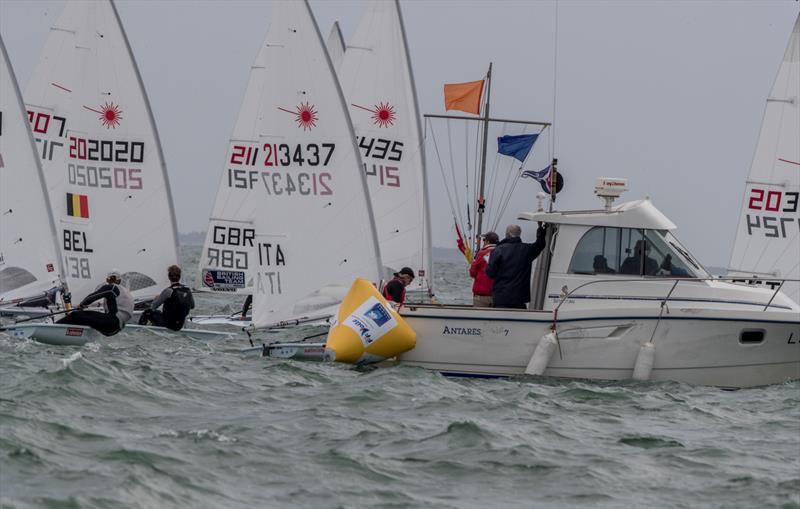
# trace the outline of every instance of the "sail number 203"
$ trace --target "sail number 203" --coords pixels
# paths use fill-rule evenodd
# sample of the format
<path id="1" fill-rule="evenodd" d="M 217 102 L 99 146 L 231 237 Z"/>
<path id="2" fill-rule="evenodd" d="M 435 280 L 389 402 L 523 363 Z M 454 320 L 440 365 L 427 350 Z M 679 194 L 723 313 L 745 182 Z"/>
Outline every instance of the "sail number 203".
<path id="1" fill-rule="evenodd" d="M 800 216 L 797 215 L 798 211 L 799 193 L 755 188 L 751 188 L 747 204 L 748 211 L 746 218 L 747 233 L 752 236 L 760 231 L 765 237 L 778 238 L 790 238 L 797 234 L 792 232 L 800 227 Z"/>

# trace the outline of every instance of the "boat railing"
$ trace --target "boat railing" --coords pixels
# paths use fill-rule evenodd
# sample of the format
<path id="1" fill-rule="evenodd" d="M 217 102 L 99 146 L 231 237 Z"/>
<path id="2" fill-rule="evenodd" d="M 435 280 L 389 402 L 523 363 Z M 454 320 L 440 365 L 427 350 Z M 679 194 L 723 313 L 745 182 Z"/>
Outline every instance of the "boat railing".
<path id="1" fill-rule="evenodd" d="M 746 283 L 749 281 L 761 281 L 766 278 L 735 276 L 720 276 L 718 277 L 704 277 L 700 278 L 690 277 L 675 277 L 607 279 L 601 279 L 585 282 L 570 290 L 566 286 L 562 288 L 562 292 L 559 302 L 554 309 L 554 316 L 557 317 L 558 312 L 562 305 L 579 290 L 592 285 L 602 284 L 637 283 L 647 283 L 671 281 L 673 282 L 664 298 L 660 302 L 660 306 L 662 311 L 669 301 L 680 282 L 705 282 L 709 281 L 739 283 Z M 770 283 L 779 283 L 774 288 L 769 299 L 764 305 L 763 312 L 768 309 L 786 282 L 800 282 L 800 279 L 795 279 L 787 278 L 783 279 L 769 277 Z"/>

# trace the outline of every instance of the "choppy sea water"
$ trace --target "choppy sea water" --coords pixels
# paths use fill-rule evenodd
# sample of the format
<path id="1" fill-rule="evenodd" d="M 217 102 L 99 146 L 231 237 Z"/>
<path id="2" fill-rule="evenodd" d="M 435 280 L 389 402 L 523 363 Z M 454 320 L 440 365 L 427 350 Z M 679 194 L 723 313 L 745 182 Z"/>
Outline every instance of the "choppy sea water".
<path id="1" fill-rule="evenodd" d="M 244 358 L 237 351 L 248 343 L 243 339 L 215 343 L 122 332 L 110 340 L 80 348 L 47 346 L 0 336 L 0 506 L 5 507 L 242 507 L 615 507 L 800 507 L 800 382 L 734 392 L 672 383 L 607 383 L 531 378 L 504 380 L 453 379 L 419 369 L 404 367 L 356 370 L 344 366 Z M 468 300 L 469 283 L 460 264 L 440 263 L 437 268 L 440 301 Z M 216 295 L 200 295 L 199 313 L 234 311 L 241 304 Z M 183 249 L 187 271 L 196 266 L 197 248 Z"/>

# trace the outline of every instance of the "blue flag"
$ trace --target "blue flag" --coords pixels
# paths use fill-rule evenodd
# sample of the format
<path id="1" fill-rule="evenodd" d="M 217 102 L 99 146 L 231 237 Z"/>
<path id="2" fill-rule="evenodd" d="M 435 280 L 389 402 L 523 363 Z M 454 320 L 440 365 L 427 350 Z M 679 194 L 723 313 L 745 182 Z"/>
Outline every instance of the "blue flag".
<path id="1" fill-rule="evenodd" d="M 525 135 L 506 135 L 498 138 L 498 153 L 513 157 L 522 162 L 527 158 L 533 146 L 539 135 L 537 134 L 529 134 Z"/>

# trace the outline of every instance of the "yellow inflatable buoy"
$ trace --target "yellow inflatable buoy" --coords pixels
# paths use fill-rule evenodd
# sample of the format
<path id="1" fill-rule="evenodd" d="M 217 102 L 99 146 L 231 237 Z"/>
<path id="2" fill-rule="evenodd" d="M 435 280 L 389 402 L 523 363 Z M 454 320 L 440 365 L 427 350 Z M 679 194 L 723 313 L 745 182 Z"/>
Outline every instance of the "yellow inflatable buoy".
<path id="1" fill-rule="evenodd" d="M 368 364 L 382 361 L 414 348 L 416 341 L 416 334 L 413 330 L 387 302 L 370 281 L 360 278 L 355 280 L 340 306 L 337 316 L 337 323 L 330 331 L 327 338 L 325 356 L 327 360 L 353 364 Z"/>

